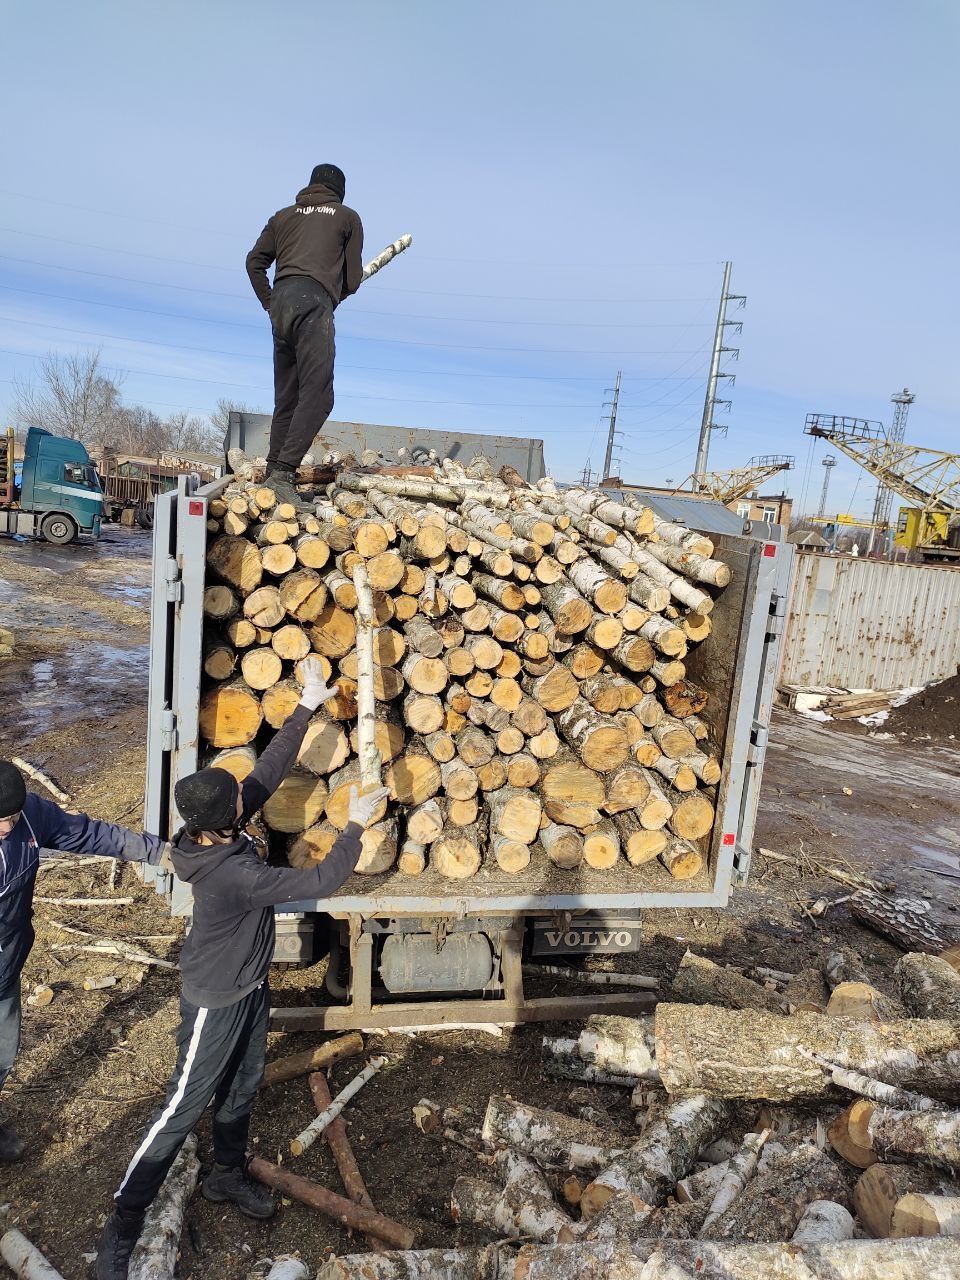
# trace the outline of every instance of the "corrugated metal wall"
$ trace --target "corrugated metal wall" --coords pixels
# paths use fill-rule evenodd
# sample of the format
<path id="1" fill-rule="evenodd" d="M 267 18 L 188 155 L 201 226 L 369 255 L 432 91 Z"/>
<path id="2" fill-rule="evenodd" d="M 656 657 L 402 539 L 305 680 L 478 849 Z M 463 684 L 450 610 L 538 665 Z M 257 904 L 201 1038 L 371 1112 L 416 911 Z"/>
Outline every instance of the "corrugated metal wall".
<path id="1" fill-rule="evenodd" d="M 780 681 L 784 684 L 889 690 L 919 685 L 956 674 L 960 658 L 960 569 L 883 562 L 802 552 L 796 554 Z"/>

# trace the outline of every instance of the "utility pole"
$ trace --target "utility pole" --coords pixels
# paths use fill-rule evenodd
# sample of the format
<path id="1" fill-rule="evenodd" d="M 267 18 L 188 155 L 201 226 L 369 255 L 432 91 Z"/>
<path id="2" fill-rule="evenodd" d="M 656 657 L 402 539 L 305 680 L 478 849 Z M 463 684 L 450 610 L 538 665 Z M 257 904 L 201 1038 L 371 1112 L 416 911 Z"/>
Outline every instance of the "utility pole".
<path id="1" fill-rule="evenodd" d="M 822 465 L 824 468 L 824 476 L 817 516 L 820 518 L 825 516 L 828 491 L 832 468 L 837 465 L 837 460 L 835 456 L 828 454 L 822 460 Z"/>
<path id="2" fill-rule="evenodd" d="M 726 435 L 727 427 L 716 424 L 713 420 L 717 405 L 731 406 L 731 401 L 718 398 L 717 393 L 719 378 L 728 378 L 735 382 L 735 374 L 722 371 L 720 367 L 723 354 L 731 354 L 735 360 L 739 354 L 739 348 L 724 346 L 725 331 L 726 325 L 735 325 L 739 333 L 742 329 L 742 322 L 726 319 L 727 302 L 736 301 L 742 309 L 746 301 L 746 295 L 734 295 L 729 292 L 732 263 L 728 260 L 724 265 L 723 281 L 704 405 L 694 473 L 694 487 L 702 490 L 707 469 L 711 431 L 718 431 Z"/>
<path id="3" fill-rule="evenodd" d="M 588 458 L 584 467 L 581 478 L 581 484 L 583 488 L 588 489 L 592 486 L 592 471 L 589 458 Z"/>
<path id="4" fill-rule="evenodd" d="M 915 396 L 906 387 L 900 392 L 896 393 L 890 398 L 895 407 L 893 423 L 887 437 L 887 462 L 895 466 L 898 453 L 897 446 L 903 443 L 905 436 L 907 419 L 910 405 L 914 402 Z M 877 489 L 872 520 L 875 532 L 885 538 L 888 531 L 893 493 L 880 482 Z M 875 534 L 871 533 L 871 551 Z"/>
<path id="5" fill-rule="evenodd" d="M 610 406 L 609 427 L 606 451 L 601 481 L 611 476 L 612 457 L 616 433 L 616 425 L 621 379 L 621 371 L 617 371 L 615 386 L 612 393 L 612 401 L 605 401 L 603 407 Z"/>

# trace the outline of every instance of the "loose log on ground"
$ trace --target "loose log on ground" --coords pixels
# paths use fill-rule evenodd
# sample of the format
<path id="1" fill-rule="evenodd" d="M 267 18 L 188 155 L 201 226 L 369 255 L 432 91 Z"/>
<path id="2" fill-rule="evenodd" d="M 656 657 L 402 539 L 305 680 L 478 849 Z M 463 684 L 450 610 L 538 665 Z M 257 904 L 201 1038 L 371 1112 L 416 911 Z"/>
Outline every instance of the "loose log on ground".
<path id="1" fill-rule="evenodd" d="M 499 1095 L 491 1095 L 483 1122 L 482 1135 L 485 1141 L 509 1146 L 535 1158 L 543 1166 L 565 1170 L 578 1169 L 588 1171 L 596 1170 L 611 1159 L 611 1154 L 623 1147 L 620 1135 L 566 1115 L 529 1106 Z"/>
<path id="2" fill-rule="evenodd" d="M 864 1169 L 879 1161 L 925 1162 L 948 1170 L 960 1170 L 960 1113 L 952 1111 L 903 1111 L 881 1106 L 867 1100 L 860 1100 L 839 1115 L 827 1131 L 832 1146 L 849 1163 Z"/>
<path id="3" fill-rule="evenodd" d="M 837 985 L 831 994 L 827 1006 L 827 1012 L 832 1015 L 856 1018 L 861 1020 L 886 1021 L 903 1016 L 904 1010 L 868 983 L 846 982 Z"/>
<path id="4" fill-rule="evenodd" d="M 865 890 L 854 895 L 850 902 L 850 910 L 856 919 L 908 951 L 938 953 L 944 949 L 950 940 L 944 936 L 932 917 L 929 902 L 923 899 L 902 897 L 889 897 Z"/>
<path id="5" fill-rule="evenodd" d="M 344 1226 L 375 1235 L 395 1248 L 409 1249 L 415 1241 L 415 1232 L 376 1212 L 333 1193 L 315 1183 L 258 1157 L 253 1157 L 249 1164 L 249 1171 L 252 1176 L 273 1189 L 325 1214 Z"/>
<path id="6" fill-rule="evenodd" d="M 451 1198 L 451 1214 L 454 1221 L 495 1230 L 501 1235 L 510 1238 L 522 1237 L 551 1242 L 572 1242 L 575 1237 L 574 1223 L 557 1205 L 549 1185 L 541 1170 L 532 1160 L 514 1151 L 503 1149 L 495 1156 L 494 1167 L 503 1184 L 503 1191 L 496 1188 L 493 1204 L 489 1204 L 488 1184 L 482 1184 L 482 1189 L 469 1185 L 480 1180 L 458 1179 Z"/>
<path id="7" fill-rule="evenodd" d="M 872 1237 L 880 1239 L 889 1237 L 892 1233 L 894 1211 L 901 1198 L 914 1193 L 922 1195 L 929 1193 L 942 1194 L 956 1191 L 951 1182 L 936 1170 L 898 1164 L 876 1163 L 864 1170 L 854 1189 L 853 1202 L 859 1222 Z"/>
<path id="8" fill-rule="evenodd" d="M 841 947 L 823 954 L 821 961 L 821 967 L 825 978 L 831 989 L 843 983 L 852 982 L 868 983 L 869 981 L 862 959 L 857 952 L 847 947 Z"/>
<path id="9" fill-rule="evenodd" d="M 703 1238 L 709 1240 L 746 1240 L 775 1241 L 794 1233 L 809 1203 L 817 1200 L 831 1200 L 843 1204 L 847 1198 L 846 1186 L 836 1162 L 812 1145 L 805 1144 L 772 1161 L 747 1184 L 742 1194 L 719 1218 L 703 1230 Z"/>
<path id="10" fill-rule="evenodd" d="M 960 974 L 949 961 L 939 956 L 917 953 L 911 953 L 901 957 L 894 970 L 903 1002 L 913 1016 L 948 1018 L 960 1021 Z"/>
<path id="11" fill-rule="evenodd" d="M 581 1212 L 586 1219 L 592 1218 L 615 1193 L 628 1190 L 651 1206 L 663 1203 L 678 1181 L 695 1163 L 702 1148 L 716 1137 L 729 1118 L 729 1108 L 721 1101 L 700 1095 L 669 1103 L 658 1118 L 650 1122 L 638 1141 L 600 1173 L 584 1191 L 581 1201 Z"/>
<path id="12" fill-rule="evenodd" d="M 830 1077 L 802 1051 L 812 1049 L 830 1061 L 868 1074 L 887 1083 L 935 1096 L 946 1096 L 960 1084 L 960 1025 L 948 1021 L 918 1020 L 880 1024 L 860 1023 L 847 1019 L 799 1011 L 787 1017 L 759 1010 L 732 1011 L 718 1008 L 661 1003 L 656 1014 L 657 1059 L 665 1087 L 672 1093 L 705 1091 L 717 1097 L 777 1100 L 828 1096 L 833 1087 Z M 776 1060 L 771 1059 L 770 1046 L 777 1045 Z"/>
<path id="13" fill-rule="evenodd" d="M 929 1194 L 910 1193 L 900 1199 L 894 1209 L 891 1233 L 892 1238 L 941 1236 L 950 1237 L 960 1236 L 960 1197 Z"/>
<path id="14" fill-rule="evenodd" d="M 264 1088 L 319 1071 L 324 1070 L 363 1051 L 363 1040 L 358 1032 L 350 1032 L 310 1050 L 276 1059 L 266 1065 L 260 1087 Z"/>
<path id="15" fill-rule="evenodd" d="M 788 1012 L 787 1004 L 781 997 L 748 978 L 686 950 L 671 985 L 671 993 L 678 1003 L 718 1006 L 734 1009 L 758 1009 L 784 1014 Z"/>

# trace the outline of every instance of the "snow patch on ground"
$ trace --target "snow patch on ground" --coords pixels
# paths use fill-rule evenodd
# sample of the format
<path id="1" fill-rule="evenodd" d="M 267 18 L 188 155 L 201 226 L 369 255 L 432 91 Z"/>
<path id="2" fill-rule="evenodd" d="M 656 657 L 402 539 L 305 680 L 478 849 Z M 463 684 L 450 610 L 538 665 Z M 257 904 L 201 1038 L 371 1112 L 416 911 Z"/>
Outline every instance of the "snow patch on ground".
<path id="1" fill-rule="evenodd" d="M 820 722 L 832 722 L 832 717 L 825 712 L 817 709 L 805 709 L 797 707 L 797 713 L 806 718 Z"/>

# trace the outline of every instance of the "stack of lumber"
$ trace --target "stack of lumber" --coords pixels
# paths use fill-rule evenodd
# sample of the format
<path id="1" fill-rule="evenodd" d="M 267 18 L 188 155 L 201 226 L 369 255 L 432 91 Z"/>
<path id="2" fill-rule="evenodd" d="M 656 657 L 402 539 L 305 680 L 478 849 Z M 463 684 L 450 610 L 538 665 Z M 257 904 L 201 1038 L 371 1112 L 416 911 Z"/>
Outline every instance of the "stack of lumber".
<path id="1" fill-rule="evenodd" d="M 466 468 L 446 458 L 441 465 L 340 469 L 311 511 L 295 509 L 247 473 L 209 503 L 204 672 L 199 728 L 210 762 L 245 777 L 263 744 L 298 704 L 298 666 L 309 654 L 320 654 L 340 692 L 314 716 L 295 771 L 263 809 L 264 822 L 287 843 L 289 862 L 300 867 L 324 859 L 345 823 L 350 786 L 373 778 L 380 762 L 392 802 L 365 835 L 359 873 L 419 875 L 427 868 L 448 879 L 469 879 L 483 866 L 518 875 L 530 866 L 603 869 L 659 861 L 675 879 L 693 878 L 703 868 L 721 770 L 704 712 L 708 696 L 686 677 L 684 657 L 710 634 L 714 594 L 731 579 L 709 539 L 597 490 L 559 489 L 548 479 L 531 488 L 510 471 L 494 477 L 483 458 Z M 373 737 L 362 771 L 356 719 L 365 686 L 373 689 L 367 715 Z M 371 588 L 372 657 L 367 659 L 359 613 Z"/>
<path id="2" fill-rule="evenodd" d="M 497 1242 L 486 1248 L 338 1257 L 320 1273 L 330 1280 L 385 1280 L 409 1276 L 554 1278 L 621 1275 L 643 1280 L 685 1280 L 696 1277 L 829 1277 L 835 1280 L 930 1280 L 953 1275 L 960 1252 L 960 1112 L 953 1111 L 960 1088 L 960 975 L 955 950 L 942 957 L 910 953 L 896 967 L 899 995 L 851 1005 L 847 988 L 865 985 L 861 960 L 848 949 L 824 954 L 819 981 L 834 989 L 826 1012 L 813 1012 L 777 995 L 760 983 L 688 953 L 673 983 L 673 995 L 689 1002 L 660 1004 L 654 1018 L 592 1016 L 576 1036 L 544 1039 L 544 1065 L 567 1064 L 561 1074 L 602 1087 L 638 1083 L 631 1098 L 637 1124 L 628 1132 L 601 1122 L 606 1111 L 567 1114 L 493 1094 L 482 1118 L 459 1106 L 443 1109 L 425 1099 L 413 1110 L 420 1131 L 475 1152 L 478 1169 L 453 1181 L 450 1217 Z M 814 970 L 786 982 L 787 990 L 812 989 Z M 504 1248 L 504 1238 L 529 1241 L 517 1254 Z"/>

